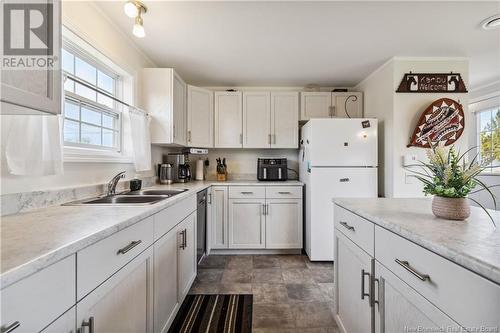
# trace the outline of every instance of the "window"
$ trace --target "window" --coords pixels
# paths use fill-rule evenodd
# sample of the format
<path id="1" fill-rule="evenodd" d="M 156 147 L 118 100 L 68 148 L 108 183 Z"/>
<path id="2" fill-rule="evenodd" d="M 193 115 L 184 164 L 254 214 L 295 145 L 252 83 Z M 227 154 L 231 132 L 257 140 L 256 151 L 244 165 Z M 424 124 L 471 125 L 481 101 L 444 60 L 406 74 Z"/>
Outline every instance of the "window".
<path id="1" fill-rule="evenodd" d="M 120 77 L 81 50 L 69 43 L 65 43 L 62 53 L 62 68 L 66 78 L 64 84 L 65 99 L 64 104 L 64 141 L 66 146 L 72 146 L 105 150 L 119 151 L 121 147 L 121 113 L 117 111 L 118 105 L 111 97 L 119 98 L 117 91 Z"/>
<path id="2" fill-rule="evenodd" d="M 476 113 L 478 130 L 478 134 L 477 141 L 478 139 L 479 152 L 481 160 L 492 159 L 491 168 L 484 171 L 491 172 L 500 172 L 500 106 L 480 111 Z"/>

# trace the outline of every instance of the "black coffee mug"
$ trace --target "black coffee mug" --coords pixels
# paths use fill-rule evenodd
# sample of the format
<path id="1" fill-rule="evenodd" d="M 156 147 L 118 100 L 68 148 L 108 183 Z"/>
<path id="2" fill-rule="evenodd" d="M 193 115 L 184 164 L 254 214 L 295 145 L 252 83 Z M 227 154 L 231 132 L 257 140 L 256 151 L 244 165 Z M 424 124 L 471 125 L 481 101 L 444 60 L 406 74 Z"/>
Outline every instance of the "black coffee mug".
<path id="1" fill-rule="evenodd" d="M 130 182 L 130 190 L 133 191 L 137 191 L 141 189 L 142 185 L 142 180 L 138 179 L 132 179 Z"/>

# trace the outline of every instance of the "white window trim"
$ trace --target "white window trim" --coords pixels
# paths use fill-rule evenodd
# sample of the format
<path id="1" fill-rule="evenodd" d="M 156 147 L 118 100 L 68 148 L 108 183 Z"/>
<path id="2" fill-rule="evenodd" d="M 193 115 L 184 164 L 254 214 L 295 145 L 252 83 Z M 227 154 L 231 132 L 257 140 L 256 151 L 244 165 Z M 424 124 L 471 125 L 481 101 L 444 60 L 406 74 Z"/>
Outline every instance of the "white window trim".
<path id="1" fill-rule="evenodd" d="M 79 147 L 68 145 L 64 145 L 64 163 L 114 163 L 133 164 L 134 162 L 130 147 L 125 147 L 125 128 L 124 124 L 126 115 L 122 112 L 120 115 L 120 146 L 118 151 L 114 150 L 99 149 L 83 147 Z M 124 86 L 123 81 L 130 80 L 133 76 L 117 66 L 109 59 L 92 46 L 83 40 L 70 30 L 63 26 L 63 35 L 66 40 L 66 44 L 69 44 L 72 52 L 76 51 L 77 54 L 81 54 L 81 50 L 85 51 L 84 59 L 92 58 L 95 59 L 91 64 L 104 64 L 104 69 L 108 68 L 112 70 L 111 74 L 117 73 L 121 76 L 122 80 L 116 80 L 116 94 L 120 99 L 124 98 Z"/>
<path id="2" fill-rule="evenodd" d="M 480 142 L 479 138 L 480 128 L 480 123 L 479 116 L 481 112 L 498 107 L 500 107 L 500 95 L 495 92 L 475 99 L 472 103 L 469 104 L 473 116 L 474 122 L 474 133 L 473 133 L 475 145 L 478 149 L 475 149 L 476 153 L 480 153 Z M 479 176 L 493 176 L 497 177 L 500 176 L 500 169 L 499 172 L 485 171 L 481 172 Z"/>

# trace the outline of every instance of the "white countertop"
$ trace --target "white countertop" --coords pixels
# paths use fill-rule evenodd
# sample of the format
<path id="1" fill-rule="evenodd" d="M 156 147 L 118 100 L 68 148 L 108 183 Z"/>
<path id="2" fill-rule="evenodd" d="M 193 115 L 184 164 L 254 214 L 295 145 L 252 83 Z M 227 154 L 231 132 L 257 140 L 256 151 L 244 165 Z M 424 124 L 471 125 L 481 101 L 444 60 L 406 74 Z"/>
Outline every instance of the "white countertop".
<path id="1" fill-rule="evenodd" d="M 465 221 L 453 221 L 441 219 L 434 216 L 431 210 L 432 199 L 428 198 L 412 199 L 395 199 L 381 198 L 365 199 L 358 198 L 354 199 L 334 199 L 336 204 L 372 222 L 405 238 L 500 285 L 500 211 L 490 211 L 497 224 L 498 228 L 494 228 L 486 213 L 480 208 L 471 206 L 471 216 Z"/>
<path id="2" fill-rule="evenodd" d="M 170 185 L 157 185 L 147 189 L 189 189 L 187 191 L 152 205 L 142 206 L 96 206 L 92 205 L 78 206 L 55 206 L 24 213 L 2 217 L 0 232 L 1 242 L 1 269 L 0 284 L 3 288 L 56 262 L 106 237 L 164 209 L 187 197 L 213 185 L 230 186 L 254 186 L 258 185 L 267 186 L 271 185 L 282 186 L 302 186 L 303 184 L 297 181 L 275 182 L 243 181 L 239 180 L 222 182 L 212 181 L 195 181 Z"/>

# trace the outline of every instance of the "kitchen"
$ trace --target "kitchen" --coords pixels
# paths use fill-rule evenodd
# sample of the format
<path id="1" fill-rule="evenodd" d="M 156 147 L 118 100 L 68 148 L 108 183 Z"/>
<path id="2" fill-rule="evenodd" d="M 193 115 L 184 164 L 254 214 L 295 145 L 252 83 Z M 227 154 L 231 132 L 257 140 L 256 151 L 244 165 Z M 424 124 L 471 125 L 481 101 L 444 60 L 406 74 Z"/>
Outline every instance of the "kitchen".
<path id="1" fill-rule="evenodd" d="M 457 129 L 443 135 L 462 153 L 479 143 L 482 158 L 494 135 L 500 92 L 499 2 L 282 2 L 44 1 L 53 12 L 52 40 L 56 69 L 17 69 L 2 67 L 2 123 L 1 320 L 1 332 L 338 332 L 398 332 L 422 329 L 498 331 L 500 316 L 500 231 L 490 222 L 500 221 L 488 191 L 470 190 L 470 217 L 464 222 L 434 217 L 432 199 L 424 197 L 422 182 L 412 176 L 411 166 L 428 159 L 417 129 L 430 123 L 420 121 L 423 113 L 451 109 Z M 403 79 L 431 75 L 450 75 L 450 88 L 434 91 L 404 92 Z M 497 185 L 494 160 L 477 178 L 496 194 Z M 23 10 L 6 2 L 1 9 L 16 16 Z M 25 54 L 3 52 L 3 58 L 27 59 Z M 434 104 L 441 99 L 453 100 L 448 104 Z M 421 25 L 423 17 L 436 26 Z M 42 43 L 45 36 L 32 32 Z"/>

